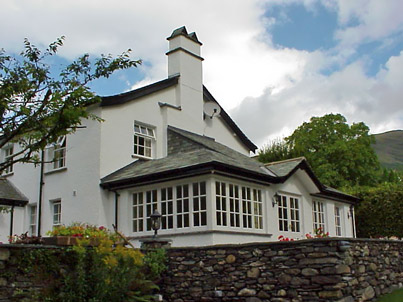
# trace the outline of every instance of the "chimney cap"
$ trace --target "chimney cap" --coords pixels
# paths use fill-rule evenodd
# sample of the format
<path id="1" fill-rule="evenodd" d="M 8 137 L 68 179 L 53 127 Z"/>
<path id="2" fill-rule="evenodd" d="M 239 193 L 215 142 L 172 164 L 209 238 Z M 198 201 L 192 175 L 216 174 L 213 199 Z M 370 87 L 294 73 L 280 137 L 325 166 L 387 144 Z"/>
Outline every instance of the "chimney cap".
<path id="1" fill-rule="evenodd" d="M 166 39 L 169 40 L 170 40 L 178 36 L 182 35 L 201 45 L 203 44 L 199 41 L 195 32 L 188 34 L 185 26 L 183 26 L 181 27 L 176 29 L 172 32 L 171 36 Z"/>

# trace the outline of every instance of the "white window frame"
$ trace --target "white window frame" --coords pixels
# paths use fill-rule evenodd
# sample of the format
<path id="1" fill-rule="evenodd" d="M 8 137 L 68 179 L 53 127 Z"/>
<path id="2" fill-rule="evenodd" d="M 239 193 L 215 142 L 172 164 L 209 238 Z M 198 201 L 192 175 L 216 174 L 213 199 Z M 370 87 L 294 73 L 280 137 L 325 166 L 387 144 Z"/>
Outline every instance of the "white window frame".
<path id="1" fill-rule="evenodd" d="M 289 194 L 285 193 L 279 193 L 278 204 L 278 213 L 279 231 L 284 232 L 288 232 L 299 233 L 302 231 L 301 210 L 301 196 L 293 196 Z"/>
<path id="2" fill-rule="evenodd" d="M 155 132 L 155 127 L 141 123 L 137 121 L 134 121 L 133 134 L 133 156 L 138 157 L 149 158 L 153 158 L 153 154 L 156 137 Z"/>
<path id="3" fill-rule="evenodd" d="M 144 196 L 143 192 L 136 192 L 132 194 L 132 232 L 136 233 L 145 231 L 144 230 L 144 219 L 145 221 L 144 212 Z"/>
<path id="4" fill-rule="evenodd" d="M 36 204 L 34 204 L 29 206 L 29 233 L 31 236 L 35 236 L 37 232 L 37 209 L 38 209 Z"/>
<path id="5" fill-rule="evenodd" d="M 229 184 L 229 207 L 230 223 L 230 227 L 237 227 L 237 228 L 241 227 L 241 202 L 239 186 L 235 184 Z"/>
<path id="6" fill-rule="evenodd" d="M 207 183 L 206 181 L 202 181 L 200 182 L 193 182 L 192 185 L 193 211 L 193 226 L 196 227 L 207 226 Z"/>
<path id="7" fill-rule="evenodd" d="M 131 199 L 132 225 L 131 232 L 134 234 L 145 233 L 151 231 L 151 225 L 149 216 L 153 213 L 154 210 L 158 210 L 162 214 L 161 221 L 161 227 L 160 231 L 188 231 L 192 228 L 202 229 L 207 227 L 207 180 L 196 179 L 181 183 L 173 183 L 169 185 L 161 186 L 152 190 L 142 189 L 131 192 Z M 172 199 L 167 193 L 172 189 Z M 172 201 L 172 211 L 168 209 Z M 171 218 L 173 222 L 172 228 L 170 225 Z"/>
<path id="8" fill-rule="evenodd" d="M 335 235 L 339 237 L 340 237 L 343 235 L 342 221 L 343 216 L 342 213 L 343 213 L 342 208 L 340 205 L 336 204 L 334 206 L 335 228 Z"/>
<path id="9" fill-rule="evenodd" d="M 215 198 L 216 202 L 216 206 L 215 210 L 216 216 L 216 222 L 218 226 L 226 226 L 228 225 L 227 214 L 227 184 L 224 182 L 217 181 L 215 182 L 216 190 Z"/>
<path id="10" fill-rule="evenodd" d="M 160 189 L 161 195 L 160 203 L 161 209 L 161 229 L 173 229 L 174 227 L 174 191 L 173 187 L 165 187 Z"/>
<path id="11" fill-rule="evenodd" d="M 321 228 L 323 234 L 327 231 L 325 219 L 326 215 L 325 216 L 326 211 L 325 204 L 323 201 L 317 200 L 313 200 L 312 203 L 313 223 L 313 231 L 317 230 Z"/>
<path id="12" fill-rule="evenodd" d="M 61 199 L 56 199 L 58 200 L 52 200 L 51 202 L 52 218 L 52 222 L 53 228 L 62 224 L 62 208 Z"/>
<path id="13" fill-rule="evenodd" d="M 66 167 L 66 136 L 61 136 L 54 145 L 53 148 L 53 161 L 52 159 L 53 165 L 53 170 L 57 170 Z"/>
<path id="14" fill-rule="evenodd" d="M 152 225 L 150 216 L 154 213 L 154 211 L 158 209 L 158 190 L 154 189 L 155 190 L 149 190 L 145 192 L 145 208 L 146 226 L 146 230 L 148 231 L 152 231 Z"/>
<path id="15" fill-rule="evenodd" d="M 261 189 L 250 186 L 239 184 L 229 181 L 216 179 L 212 182 L 215 187 L 215 208 L 214 208 L 217 227 L 223 227 L 241 229 L 255 231 L 263 231 L 263 195 Z"/>
<path id="16" fill-rule="evenodd" d="M 4 162 L 10 161 L 13 159 L 14 153 L 14 144 L 10 144 L 3 148 L 4 156 Z M 13 172 L 13 164 L 5 168 L 3 173 L 6 175 L 8 174 L 12 174 Z"/>

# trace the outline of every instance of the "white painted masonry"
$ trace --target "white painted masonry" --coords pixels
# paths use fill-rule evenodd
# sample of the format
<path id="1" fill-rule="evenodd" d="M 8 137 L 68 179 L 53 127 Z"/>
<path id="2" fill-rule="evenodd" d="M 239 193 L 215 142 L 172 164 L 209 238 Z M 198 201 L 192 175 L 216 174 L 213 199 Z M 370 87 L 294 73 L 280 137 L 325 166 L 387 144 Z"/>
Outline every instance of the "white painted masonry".
<path id="1" fill-rule="evenodd" d="M 36 205 L 39 210 L 39 200 L 42 199 L 42 213 L 37 215 L 36 226 L 41 225 L 41 235 L 52 229 L 53 217 L 52 201 L 61 200 L 61 223 L 83 222 L 111 227 L 115 220 L 115 193 L 102 188 L 100 184 L 100 179 L 140 158 L 133 150 L 134 136 L 134 122 L 140 123 L 152 128 L 155 134 L 155 139 L 152 143 L 152 158 L 157 159 L 165 158 L 168 154 L 167 143 L 167 126 L 173 126 L 203 136 L 213 137 L 216 141 L 249 157 L 251 147 L 236 132 L 221 115 L 213 118 L 205 117 L 203 113 L 204 103 L 208 101 L 204 96 L 202 69 L 201 44 L 193 34 L 188 35 L 185 29 L 177 29 L 169 39 L 168 62 L 168 80 L 179 76 L 177 84 L 153 91 L 120 104 L 106 105 L 95 105 L 88 109 L 105 121 L 100 123 L 92 120 L 83 120 L 81 128 L 66 138 L 66 160 L 65 167 L 56 170 L 52 169 L 52 163 L 46 164 L 43 180 L 43 192 L 40 198 L 40 165 L 15 164 L 13 173 L 5 176 L 29 198 L 29 204 L 22 208 L 16 207 L 14 213 L 14 234 L 26 233 L 30 227 L 30 206 Z M 206 182 L 206 204 L 207 218 L 206 225 L 181 228 L 175 228 L 159 231 L 159 235 L 173 240 L 173 246 L 200 246 L 227 243 L 242 243 L 258 241 L 275 241 L 281 235 L 295 239 L 304 238 L 306 233 L 313 233 L 312 200 L 319 200 L 325 203 L 326 229 L 332 237 L 336 235 L 335 215 L 334 210 L 335 204 L 340 208 L 342 237 L 353 237 L 353 218 L 350 214 L 350 204 L 342 201 L 314 197 L 310 194 L 318 193 L 318 188 L 305 170 L 299 169 L 283 183 L 269 184 L 253 179 L 242 179 L 236 175 L 218 175 L 213 173 L 176 180 L 164 181 L 150 185 L 134 186 L 119 190 L 118 218 L 119 229 L 132 238 L 137 246 L 140 239 L 151 235 L 152 231 L 133 232 L 133 193 L 157 190 L 159 200 L 162 188 L 175 188 L 180 185 Z M 238 227 L 231 227 L 228 219 L 227 226 L 217 224 L 216 191 L 216 181 L 237 186 L 240 190 L 245 187 L 260 191 L 262 206 L 261 212 L 263 224 L 261 229 Z M 278 204 L 273 204 L 273 197 L 276 193 L 297 198 L 299 202 L 299 215 L 300 232 L 279 231 Z M 0 242 L 7 242 L 10 219 L 10 214 L 0 214 Z M 226 204 L 227 220 L 230 216 L 230 204 L 227 196 Z M 194 209 L 193 201 L 189 200 L 189 216 Z M 173 209 L 178 210 L 178 206 L 173 199 Z M 239 219 L 243 218 L 243 213 L 239 212 Z M 174 222 L 178 214 L 174 212 Z M 157 209 L 161 212 L 160 202 Z"/>

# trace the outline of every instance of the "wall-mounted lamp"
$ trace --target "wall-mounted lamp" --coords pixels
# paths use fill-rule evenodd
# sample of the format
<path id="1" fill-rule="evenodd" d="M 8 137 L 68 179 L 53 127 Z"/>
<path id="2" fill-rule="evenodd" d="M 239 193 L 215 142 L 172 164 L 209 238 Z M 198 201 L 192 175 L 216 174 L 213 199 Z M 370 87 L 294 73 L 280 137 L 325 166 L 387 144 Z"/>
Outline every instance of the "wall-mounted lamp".
<path id="1" fill-rule="evenodd" d="M 150 216 L 151 222 L 151 226 L 154 231 L 154 237 L 158 236 L 157 235 L 157 231 L 160 229 L 161 223 L 161 215 L 156 209 Z"/>
<path id="2" fill-rule="evenodd" d="M 273 207 L 277 204 L 278 204 L 280 199 L 280 195 L 276 192 L 273 197 L 272 200 L 272 207 Z"/>

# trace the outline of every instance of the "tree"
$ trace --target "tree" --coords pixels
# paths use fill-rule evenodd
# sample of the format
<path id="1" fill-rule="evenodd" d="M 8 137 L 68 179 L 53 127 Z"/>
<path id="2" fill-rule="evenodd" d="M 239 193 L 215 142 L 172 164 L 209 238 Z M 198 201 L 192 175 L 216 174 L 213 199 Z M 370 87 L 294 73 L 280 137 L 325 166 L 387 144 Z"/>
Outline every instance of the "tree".
<path id="1" fill-rule="evenodd" d="M 403 195 L 403 182 L 398 183 L 386 183 L 380 184 L 374 187 L 370 187 L 356 186 L 348 192 L 362 199 L 355 209 L 355 214 L 357 226 L 357 237 L 366 238 L 390 237 L 395 236 L 403 239 L 403 209 L 402 205 Z"/>
<path id="2" fill-rule="evenodd" d="M 54 76 L 51 72 L 51 67 L 46 63 L 48 58 L 57 54 L 58 48 L 63 45 L 64 36 L 49 45 L 47 49 L 42 51 L 25 39 L 24 41 L 25 47 L 19 56 L 7 55 L 2 48 L 0 52 L 0 149 L 13 143 L 19 145 L 18 151 L 9 156 L 7 161 L 0 162 L 0 173 L 17 162 L 39 162 L 38 151 L 42 150 L 46 145 L 57 142 L 59 137 L 74 132 L 83 119 L 94 119 L 100 121 L 101 119 L 88 111 L 88 106 L 98 103 L 101 99 L 90 89 L 89 84 L 93 81 L 100 78 L 107 78 L 115 71 L 137 66 L 142 60 L 132 60 L 129 56 L 131 49 L 114 58 L 110 55 L 104 55 L 92 61 L 89 55 L 85 54 L 63 68 Z"/>
<path id="3" fill-rule="evenodd" d="M 338 188 L 345 186 L 364 185 L 371 185 L 376 183 L 381 171 L 377 156 L 370 144 L 375 140 L 369 133 L 369 129 L 363 122 L 348 125 L 344 116 L 340 114 L 328 114 L 321 117 L 312 117 L 309 122 L 305 122 L 294 131 L 293 134 L 285 138 L 285 142 L 274 146 L 285 152 L 285 159 L 295 156 L 305 156 L 312 167 L 315 173 L 323 183 L 333 187 Z M 263 154 L 258 158 L 264 158 Z M 284 152 L 276 152 L 280 154 Z"/>
<path id="4" fill-rule="evenodd" d="M 302 155 L 297 153 L 295 149 L 291 148 L 290 144 L 289 144 L 283 139 L 278 138 L 271 141 L 261 149 L 258 152 L 258 160 L 265 163 L 279 161 L 294 158 Z"/>

